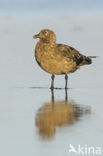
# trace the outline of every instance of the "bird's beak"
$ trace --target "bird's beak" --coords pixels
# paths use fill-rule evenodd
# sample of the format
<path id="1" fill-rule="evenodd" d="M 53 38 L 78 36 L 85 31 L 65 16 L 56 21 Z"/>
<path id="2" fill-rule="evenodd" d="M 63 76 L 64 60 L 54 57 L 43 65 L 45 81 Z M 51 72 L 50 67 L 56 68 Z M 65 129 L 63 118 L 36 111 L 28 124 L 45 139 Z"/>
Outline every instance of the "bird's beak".
<path id="1" fill-rule="evenodd" d="M 39 34 L 37 34 L 33 36 L 33 39 L 39 38 Z"/>

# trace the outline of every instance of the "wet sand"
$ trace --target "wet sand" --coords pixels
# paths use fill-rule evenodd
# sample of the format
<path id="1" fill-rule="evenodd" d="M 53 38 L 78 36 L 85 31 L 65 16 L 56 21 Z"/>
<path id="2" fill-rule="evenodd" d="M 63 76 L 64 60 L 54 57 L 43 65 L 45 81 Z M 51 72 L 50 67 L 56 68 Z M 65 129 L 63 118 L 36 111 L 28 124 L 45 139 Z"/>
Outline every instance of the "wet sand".
<path id="1" fill-rule="evenodd" d="M 103 55 L 103 48 L 102 44 L 103 38 L 103 33 L 102 29 L 103 25 L 103 20 L 102 15 L 98 16 L 79 15 L 65 14 L 60 15 L 56 14 L 55 19 L 48 15 L 43 18 L 40 16 L 36 17 L 36 15 L 27 17 L 21 16 L 0 16 L 0 66 L 0 138 L 0 155 L 4 156 L 8 155 L 12 156 L 21 155 L 30 156 L 36 155 L 41 156 L 42 152 L 44 156 L 60 155 L 58 156 L 68 155 L 69 149 L 69 144 L 78 145 L 76 144 L 86 145 L 103 146 L 103 127 L 102 123 L 103 119 L 103 112 L 102 114 L 103 106 L 102 102 L 103 88 L 103 63 L 102 59 Z M 51 76 L 43 71 L 39 67 L 34 59 L 34 50 L 36 42 L 32 38 L 32 36 L 44 28 L 49 28 L 57 32 L 57 42 L 67 44 L 75 48 L 85 55 L 95 55 L 100 57 L 94 60 L 93 64 L 83 67 L 79 70 L 69 76 L 68 85 L 69 89 L 67 94 L 68 100 L 66 102 L 64 84 L 64 76 L 56 76 L 55 86 L 63 89 L 54 89 L 54 102 L 50 89 L 49 90 L 50 84 Z"/>

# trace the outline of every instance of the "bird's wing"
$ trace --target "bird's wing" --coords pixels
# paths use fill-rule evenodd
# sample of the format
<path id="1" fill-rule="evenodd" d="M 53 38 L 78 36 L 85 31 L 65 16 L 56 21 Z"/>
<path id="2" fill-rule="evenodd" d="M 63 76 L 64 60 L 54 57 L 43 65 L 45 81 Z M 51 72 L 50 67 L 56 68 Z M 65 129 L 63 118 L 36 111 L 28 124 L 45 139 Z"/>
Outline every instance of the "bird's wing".
<path id="1" fill-rule="evenodd" d="M 75 49 L 69 46 L 61 44 L 57 44 L 56 51 L 58 54 L 69 59 L 70 61 L 70 59 L 75 62 L 76 62 L 77 66 L 81 64 L 83 61 L 85 56 L 81 54 Z"/>

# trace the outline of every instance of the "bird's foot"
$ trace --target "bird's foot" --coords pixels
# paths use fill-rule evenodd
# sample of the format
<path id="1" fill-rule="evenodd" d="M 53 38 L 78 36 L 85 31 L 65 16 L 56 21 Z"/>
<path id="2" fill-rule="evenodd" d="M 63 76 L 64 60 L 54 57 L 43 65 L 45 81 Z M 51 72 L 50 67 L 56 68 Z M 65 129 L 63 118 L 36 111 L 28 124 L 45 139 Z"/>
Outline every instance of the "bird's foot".
<path id="1" fill-rule="evenodd" d="M 69 89 L 67 88 L 69 87 L 65 87 L 65 90 Z"/>
<path id="2" fill-rule="evenodd" d="M 49 88 L 52 90 L 55 88 L 52 86 Z"/>

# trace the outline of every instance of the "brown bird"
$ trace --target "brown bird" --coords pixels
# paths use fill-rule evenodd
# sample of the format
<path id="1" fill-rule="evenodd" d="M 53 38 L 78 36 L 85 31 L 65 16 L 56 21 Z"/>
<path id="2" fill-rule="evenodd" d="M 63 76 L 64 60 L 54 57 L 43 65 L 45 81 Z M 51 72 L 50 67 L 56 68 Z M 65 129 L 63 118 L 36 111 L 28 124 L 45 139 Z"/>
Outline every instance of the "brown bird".
<path id="1" fill-rule="evenodd" d="M 64 44 L 57 44 L 56 41 L 56 36 L 54 32 L 48 29 L 43 29 L 45 30 L 40 31 L 40 33 L 36 35 L 33 36 L 34 39 L 38 38 L 40 39 L 36 46 L 35 51 L 35 57 L 37 62 L 42 69 L 51 74 L 52 74 L 51 79 L 52 79 L 51 84 L 51 89 L 55 88 L 54 87 L 54 79 L 55 75 L 60 75 L 64 74 L 65 76 L 65 89 L 67 89 L 68 74 L 71 73 L 75 72 L 76 70 L 80 68 L 80 66 L 87 65 L 91 64 L 92 62 L 91 58 L 96 58 L 96 56 L 85 56 L 80 53 L 75 49 L 74 48 Z"/>

